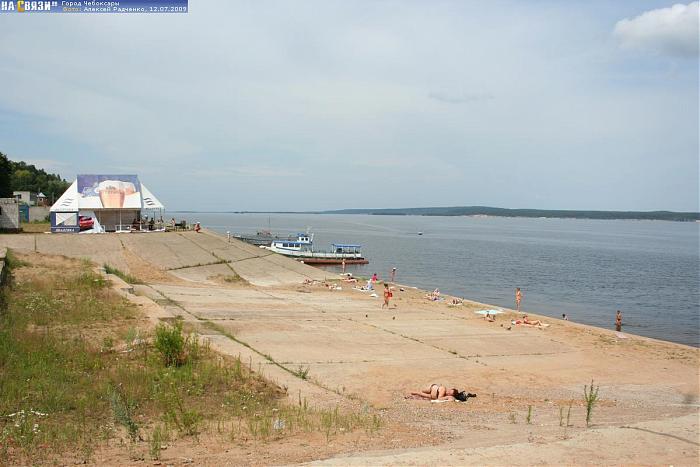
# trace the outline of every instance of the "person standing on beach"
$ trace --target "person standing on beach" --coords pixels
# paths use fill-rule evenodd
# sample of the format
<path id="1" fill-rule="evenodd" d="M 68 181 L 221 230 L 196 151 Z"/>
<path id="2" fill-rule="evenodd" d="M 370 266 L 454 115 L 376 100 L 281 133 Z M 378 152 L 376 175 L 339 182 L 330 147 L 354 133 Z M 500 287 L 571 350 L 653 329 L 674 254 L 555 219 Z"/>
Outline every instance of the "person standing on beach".
<path id="1" fill-rule="evenodd" d="M 622 324 L 622 314 L 620 310 L 617 310 L 615 321 L 615 325 L 616 329 L 617 332 L 621 332 Z"/>
<path id="2" fill-rule="evenodd" d="M 515 299 L 517 311 L 520 312 L 520 308 L 522 297 L 522 293 L 520 288 L 518 286 L 515 291 Z"/>
<path id="3" fill-rule="evenodd" d="M 397 269 L 396 267 L 393 267 L 391 273 L 391 281 L 392 283 L 395 282 L 395 277 Z"/>
<path id="4" fill-rule="evenodd" d="M 374 286 L 378 280 L 378 278 L 377 273 L 374 273 L 371 278 L 372 283 Z"/>
<path id="5" fill-rule="evenodd" d="M 384 302 L 381 307 L 383 309 L 386 305 L 386 309 L 390 307 L 390 299 L 391 299 L 393 295 L 390 288 L 388 283 L 385 283 L 384 286 L 384 293 L 383 291 Z"/>

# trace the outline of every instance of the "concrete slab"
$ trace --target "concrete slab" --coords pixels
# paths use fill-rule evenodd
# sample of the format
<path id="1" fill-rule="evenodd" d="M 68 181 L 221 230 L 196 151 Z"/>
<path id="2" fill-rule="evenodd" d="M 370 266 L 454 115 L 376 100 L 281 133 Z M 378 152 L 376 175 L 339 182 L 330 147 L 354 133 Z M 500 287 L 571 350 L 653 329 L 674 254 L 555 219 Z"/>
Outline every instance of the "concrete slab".
<path id="1" fill-rule="evenodd" d="M 99 265 L 108 264 L 125 272 L 129 272 L 129 267 L 123 256 L 123 246 L 116 234 L 93 235 L 89 234 L 42 234 L 34 235 L 36 243 L 36 252 L 55 255 L 61 255 L 74 258 L 82 258 L 89 259 Z"/>
<path id="2" fill-rule="evenodd" d="M 190 267 L 215 263 L 219 260 L 208 252 L 195 244 L 185 237 L 176 233 L 165 232 L 163 233 L 125 234 L 120 236 L 125 247 L 146 261 L 162 269 L 168 270 L 177 268 Z"/>
<path id="3" fill-rule="evenodd" d="M 170 274 L 182 279 L 193 282 L 214 284 L 215 282 L 211 279 L 217 276 L 230 276 L 234 274 L 231 268 L 225 264 L 216 264 L 214 265 L 194 267 L 171 270 Z"/>
<path id="4" fill-rule="evenodd" d="M 23 234 L 0 234 L 0 245 L 11 249 L 25 252 L 34 251 L 35 247 L 35 235 Z"/>
<path id="5" fill-rule="evenodd" d="M 269 320 L 263 317 L 256 321 L 219 321 L 220 324 L 228 329 L 239 338 L 263 352 L 272 355 L 275 360 L 282 362 L 304 363 L 317 362 L 335 362 L 392 361 L 416 353 L 420 354 L 422 358 L 438 358 L 448 354 L 426 345 L 384 332 L 378 329 L 345 320 L 326 320 L 320 321 L 311 317 L 307 320 Z"/>
<path id="6" fill-rule="evenodd" d="M 222 260 L 233 261 L 238 261 L 263 255 L 271 253 L 258 248 L 248 248 L 250 245 L 237 240 L 233 240 L 229 243 L 226 239 L 212 234 L 187 232 L 179 234 Z"/>
<path id="7" fill-rule="evenodd" d="M 421 337 L 420 340 L 428 344 L 455 351 L 461 355 L 470 356 L 504 356 L 527 355 L 544 355 L 550 353 L 555 353 L 559 354 L 570 350 L 569 346 L 559 342 L 534 340 L 529 336 L 522 336 L 488 333 L 479 335 L 461 336 L 455 335 L 449 336 Z"/>

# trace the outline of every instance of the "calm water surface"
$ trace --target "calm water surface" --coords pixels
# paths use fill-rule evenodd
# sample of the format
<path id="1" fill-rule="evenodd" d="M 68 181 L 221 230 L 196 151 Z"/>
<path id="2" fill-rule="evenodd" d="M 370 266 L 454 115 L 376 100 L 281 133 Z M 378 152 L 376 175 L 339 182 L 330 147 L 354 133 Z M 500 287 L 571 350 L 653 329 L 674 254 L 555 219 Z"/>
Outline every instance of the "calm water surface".
<path id="1" fill-rule="evenodd" d="M 219 232 L 252 233 L 269 226 L 273 232 L 283 234 L 312 229 L 316 249 L 328 249 L 330 243 L 361 243 L 369 265 L 348 267 L 348 271 L 358 275 L 369 276 L 376 271 L 381 278 L 388 278 L 392 266 L 397 268 L 396 282 L 426 289 L 439 288 L 442 292 L 500 306 L 514 307 L 514 287 L 523 289 L 523 310 L 556 317 L 566 313 L 572 321 L 613 329 L 615 310 L 622 310 L 624 317 L 623 331 L 700 347 L 700 224 L 653 221 L 617 221 L 545 219 L 447 217 L 346 215 L 230 214 L 200 213 L 196 214 L 173 214 L 178 218 L 187 218 Z"/>

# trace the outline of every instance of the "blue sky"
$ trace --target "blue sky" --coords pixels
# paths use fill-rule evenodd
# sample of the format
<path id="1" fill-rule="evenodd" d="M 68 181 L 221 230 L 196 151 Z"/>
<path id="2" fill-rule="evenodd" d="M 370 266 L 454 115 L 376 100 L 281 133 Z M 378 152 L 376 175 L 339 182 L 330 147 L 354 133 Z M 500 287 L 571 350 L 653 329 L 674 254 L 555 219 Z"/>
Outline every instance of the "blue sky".
<path id="1" fill-rule="evenodd" d="M 698 211 L 698 3 L 663 1 L 514 1 L 218 1 L 193 2 L 187 15 L 0 15 L 0 150 L 15 160 L 27 160 L 72 180 L 77 173 L 135 173 L 171 209 L 228 210 L 305 210 L 374 207 L 477 205 L 522 208 Z"/>

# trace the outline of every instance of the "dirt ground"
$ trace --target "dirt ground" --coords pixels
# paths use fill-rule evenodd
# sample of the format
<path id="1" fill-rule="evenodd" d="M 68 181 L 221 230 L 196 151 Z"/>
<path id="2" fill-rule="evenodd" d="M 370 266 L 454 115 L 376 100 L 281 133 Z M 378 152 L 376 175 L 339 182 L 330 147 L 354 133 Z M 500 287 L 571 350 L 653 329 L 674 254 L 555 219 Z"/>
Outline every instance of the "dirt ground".
<path id="1" fill-rule="evenodd" d="M 325 273 L 280 257 L 266 258 L 263 253 L 213 235 L 213 234 L 128 235 L 126 240 L 104 238 L 102 251 L 91 250 L 98 261 L 108 256 L 147 284 L 135 287 L 134 300 L 161 317 L 180 315 L 221 353 L 237 356 L 287 390 L 291 403 L 302 397 L 317 406 L 356 410 L 365 407 L 380 413 L 385 426 L 378 435 L 351 433 L 328 441 L 308 436 L 265 445 L 244 440 L 227 441 L 213 433 L 199 439 L 199 443 L 175 443 L 163 452 L 163 464 L 230 465 L 290 464 L 314 462 L 326 465 L 471 465 L 592 464 L 699 465 L 699 349 L 534 315 L 550 325 L 545 328 L 513 325 L 514 311 L 506 310 L 490 323 L 474 312 L 495 307 L 468 301 L 451 307 L 450 297 L 438 302 L 427 301 L 422 290 L 396 285 L 392 309 L 381 310 L 381 290 L 377 298 Z M 403 399 L 406 394 L 435 382 L 478 394 L 464 403 L 436 403 Z M 58 248 L 71 257 L 94 256 L 66 235 L 60 241 L 44 240 L 41 245 L 16 238 L 6 246 L 55 253 Z M 587 427 L 584 389 L 592 383 L 600 390 Z M 103 464 L 142 463 L 115 458 L 107 451 L 96 457 Z M 246 281 L 222 281 L 221 266 L 229 267 Z M 164 257 L 174 238 L 179 248 L 173 257 Z M 308 378 L 294 376 L 298 369 L 307 369 Z M 342 290 L 329 290 L 327 283 L 337 284 Z"/>

